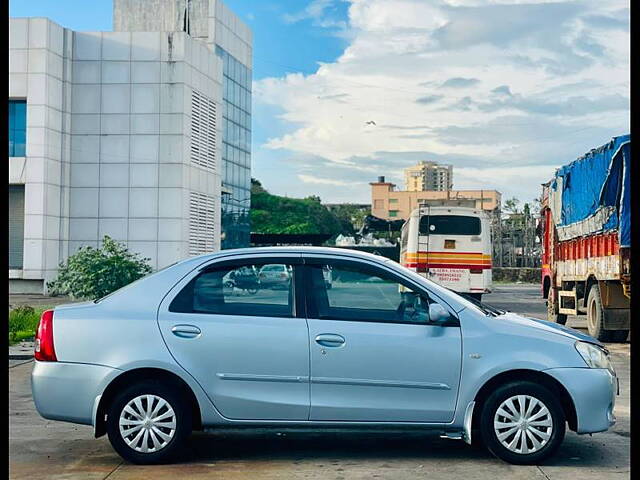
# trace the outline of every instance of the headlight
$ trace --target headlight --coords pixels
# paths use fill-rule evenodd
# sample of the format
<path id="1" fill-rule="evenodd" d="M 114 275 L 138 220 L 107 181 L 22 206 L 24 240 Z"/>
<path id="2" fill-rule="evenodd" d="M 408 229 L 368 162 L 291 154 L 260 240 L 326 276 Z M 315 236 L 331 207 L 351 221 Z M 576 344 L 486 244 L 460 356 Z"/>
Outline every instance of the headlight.
<path id="1" fill-rule="evenodd" d="M 575 344 L 575 348 L 590 368 L 598 368 L 607 369 L 613 373 L 615 373 L 609 359 L 608 352 L 602 348 L 590 343 L 578 341 Z"/>

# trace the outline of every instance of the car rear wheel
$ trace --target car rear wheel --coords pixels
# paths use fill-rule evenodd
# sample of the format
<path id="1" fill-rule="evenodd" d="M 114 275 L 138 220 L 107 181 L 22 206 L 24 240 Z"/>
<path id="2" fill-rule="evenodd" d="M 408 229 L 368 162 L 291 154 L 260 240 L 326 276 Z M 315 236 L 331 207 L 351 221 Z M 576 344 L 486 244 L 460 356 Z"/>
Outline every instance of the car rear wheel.
<path id="1" fill-rule="evenodd" d="M 107 413 L 107 433 L 112 446 L 125 460 L 138 464 L 154 464 L 167 462 L 175 458 L 181 450 L 187 437 L 191 434 L 192 418 L 191 411 L 186 400 L 179 390 L 155 381 L 146 381 L 127 388 L 115 397 Z"/>
<path id="2" fill-rule="evenodd" d="M 481 415 L 481 432 L 484 443 L 495 456 L 513 464 L 534 464 L 553 454 L 559 447 L 565 435 L 565 416 L 561 404 L 554 394 L 545 387 L 531 382 L 517 381 L 498 387 L 485 401 Z"/>

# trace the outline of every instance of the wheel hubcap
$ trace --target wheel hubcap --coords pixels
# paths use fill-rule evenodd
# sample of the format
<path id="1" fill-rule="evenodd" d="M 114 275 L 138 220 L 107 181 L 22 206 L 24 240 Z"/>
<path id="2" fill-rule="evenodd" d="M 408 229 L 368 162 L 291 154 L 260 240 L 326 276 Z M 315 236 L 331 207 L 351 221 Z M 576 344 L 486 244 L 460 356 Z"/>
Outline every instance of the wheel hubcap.
<path id="1" fill-rule="evenodd" d="M 120 414 L 119 423 L 120 434 L 127 445 L 136 451 L 144 453 L 151 453 L 156 452 L 164 448 L 174 436 L 176 428 L 176 418 L 174 410 L 168 402 L 156 395 L 147 394 L 138 396 L 127 403 Z"/>
<path id="2" fill-rule="evenodd" d="M 501 403 L 494 416 L 494 431 L 501 444 L 510 451 L 519 454 L 530 454 L 541 450 L 548 442 L 551 436 L 553 425 L 552 417 L 547 407 L 537 398 L 527 395 L 518 395 L 509 398 Z"/>

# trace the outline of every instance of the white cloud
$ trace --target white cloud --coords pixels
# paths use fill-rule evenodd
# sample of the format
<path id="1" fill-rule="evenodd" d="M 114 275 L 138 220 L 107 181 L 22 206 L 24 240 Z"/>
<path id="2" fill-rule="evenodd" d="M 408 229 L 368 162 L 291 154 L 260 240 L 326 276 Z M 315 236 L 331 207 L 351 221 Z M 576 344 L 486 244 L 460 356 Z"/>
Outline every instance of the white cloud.
<path id="1" fill-rule="evenodd" d="M 290 74 L 280 78 L 266 78 L 255 83 L 254 100 L 281 108 L 281 118 L 289 127 L 286 133 L 270 139 L 260 148 L 281 152 L 284 157 L 295 155 L 322 157 L 324 165 L 321 175 L 311 167 L 290 162 L 299 182 L 320 187 L 327 202 L 337 198 L 329 188 L 351 185 L 354 202 L 369 199 L 368 183 L 378 175 L 400 176 L 402 169 L 418 159 L 444 158 L 454 165 L 455 187 L 482 188 L 482 181 L 503 189 L 504 196 L 538 195 L 540 183 L 552 175 L 554 166 L 564 164 L 615 135 L 627 133 L 629 126 L 629 37 L 626 0 L 566 2 L 487 0 L 350 0 L 348 24 L 349 44 L 335 62 L 321 64 L 313 75 Z M 321 19 L 331 1 L 316 0 L 301 15 Z M 475 163 L 470 171 L 467 161 L 472 157 Z M 345 171 L 352 172 L 345 181 Z"/>

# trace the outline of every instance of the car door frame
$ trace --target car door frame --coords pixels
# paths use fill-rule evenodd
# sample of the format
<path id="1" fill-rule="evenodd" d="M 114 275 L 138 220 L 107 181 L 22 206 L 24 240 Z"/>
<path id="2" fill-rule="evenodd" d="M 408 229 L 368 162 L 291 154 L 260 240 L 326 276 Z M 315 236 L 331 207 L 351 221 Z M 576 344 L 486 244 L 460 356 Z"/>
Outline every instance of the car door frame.
<path id="1" fill-rule="evenodd" d="M 373 424 L 387 423 L 392 424 L 404 424 L 413 425 L 417 424 L 430 425 L 446 425 L 454 422 L 459 402 L 463 363 L 463 344 L 462 327 L 457 312 L 446 300 L 436 293 L 407 277 L 382 262 L 348 256 L 318 253 L 303 253 L 303 264 L 299 268 L 303 271 L 305 311 L 307 316 L 307 322 L 311 319 L 324 320 L 319 318 L 311 297 L 312 293 L 312 287 L 310 273 L 310 265 L 322 265 L 323 262 L 342 263 L 354 265 L 362 265 L 371 269 L 380 271 L 399 283 L 403 284 L 415 290 L 429 299 L 442 305 L 449 313 L 451 317 L 451 321 L 441 326 L 445 328 L 458 328 L 460 337 L 460 362 L 457 377 L 456 394 L 453 401 L 451 421 L 445 422 L 415 421 L 397 421 L 383 422 L 372 420 L 342 420 L 338 421 L 310 420 L 314 423 Z M 309 383 L 311 391 L 313 383 L 313 361 L 310 360 L 310 372 Z M 387 321 L 379 323 L 406 325 L 410 323 L 402 321 Z M 311 329 L 308 322 L 310 339 L 310 359 L 314 358 L 311 351 Z M 334 321 L 357 322 L 358 320 L 335 319 Z M 311 406 L 313 410 L 313 397 L 310 395 Z"/>

